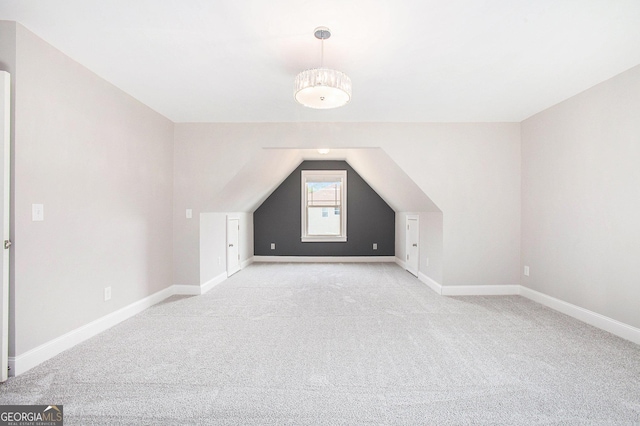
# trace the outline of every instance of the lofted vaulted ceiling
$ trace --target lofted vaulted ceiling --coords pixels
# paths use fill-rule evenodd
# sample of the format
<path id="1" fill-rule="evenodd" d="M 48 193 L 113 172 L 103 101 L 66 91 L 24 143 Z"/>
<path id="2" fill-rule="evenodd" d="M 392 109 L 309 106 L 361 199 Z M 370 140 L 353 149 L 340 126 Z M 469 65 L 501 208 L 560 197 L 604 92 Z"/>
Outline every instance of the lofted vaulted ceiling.
<path id="1" fill-rule="evenodd" d="M 517 122 L 640 63 L 640 0 L 357 0 L 351 1 L 259 0 L 1 0 L 0 19 L 15 20 L 102 77 L 175 122 Z M 353 80 L 353 101 L 344 108 L 326 111 L 309 110 L 294 103 L 292 92 L 293 80 L 298 71 L 320 66 L 320 43 L 312 36 L 315 26 L 329 26 L 333 36 L 325 43 L 325 65 L 346 72 Z"/>

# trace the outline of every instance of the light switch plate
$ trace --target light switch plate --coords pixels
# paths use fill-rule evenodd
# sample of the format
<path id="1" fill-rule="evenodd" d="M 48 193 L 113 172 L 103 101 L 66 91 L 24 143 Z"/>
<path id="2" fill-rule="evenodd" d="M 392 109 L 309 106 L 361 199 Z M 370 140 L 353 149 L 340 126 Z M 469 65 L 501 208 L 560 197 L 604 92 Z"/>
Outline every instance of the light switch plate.
<path id="1" fill-rule="evenodd" d="M 42 204 L 32 204 L 32 221 L 43 221 L 44 219 L 44 205 Z"/>
<path id="2" fill-rule="evenodd" d="M 525 276 L 529 276 L 530 273 L 529 266 L 524 266 L 524 274 Z"/>

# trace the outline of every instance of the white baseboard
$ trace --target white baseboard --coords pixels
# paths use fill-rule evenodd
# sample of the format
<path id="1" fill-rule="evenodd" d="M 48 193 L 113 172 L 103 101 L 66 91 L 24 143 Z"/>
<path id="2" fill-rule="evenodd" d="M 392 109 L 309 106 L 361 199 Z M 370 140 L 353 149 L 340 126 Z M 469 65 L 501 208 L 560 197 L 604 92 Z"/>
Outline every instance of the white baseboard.
<path id="1" fill-rule="evenodd" d="M 401 268 L 406 270 L 406 262 L 399 258 L 400 257 L 395 257 L 394 260 L 397 265 L 401 267 Z"/>
<path id="2" fill-rule="evenodd" d="M 369 263 L 394 263 L 396 258 L 393 256 L 253 256 L 253 262 L 276 263 Z"/>
<path id="3" fill-rule="evenodd" d="M 227 273 L 223 272 L 200 286 L 200 293 L 198 294 L 204 294 L 211 290 L 214 287 L 227 279 Z"/>
<path id="4" fill-rule="evenodd" d="M 520 285 L 491 285 L 469 286 L 443 286 L 420 271 L 418 278 L 438 294 L 445 296 L 471 296 L 494 295 L 520 295 L 524 297 L 598 328 L 640 345 L 640 329 L 586 309 L 555 298 Z"/>
<path id="5" fill-rule="evenodd" d="M 174 285 L 172 286 L 171 287 L 173 296 L 174 295 L 200 295 L 201 293 L 201 286 L 195 285 Z"/>
<path id="6" fill-rule="evenodd" d="M 200 285 L 178 285 L 176 284 L 171 287 L 174 295 L 201 295 L 206 293 L 214 287 L 220 283 L 227 279 L 227 274 L 228 273 L 224 272 L 206 282 Z"/>
<path id="7" fill-rule="evenodd" d="M 442 286 L 442 296 L 485 296 L 508 295 L 520 295 L 520 285 L 479 285 L 477 286 Z"/>
<path id="8" fill-rule="evenodd" d="M 640 329 L 594 312 L 536 291 L 520 285 L 521 289 L 520 294 L 524 297 L 577 319 L 583 322 L 611 333 L 622 338 L 640 345 Z"/>
<path id="9" fill-rule="evenodd" d="M 39 364 L 80 343 L 104 331 L 158 303 L 173 295 L 200 295 L 207 292 L 220 283 L 227 279 L 226 271 L 200 286 L 192 285 L 174 285 L 93 321 L 86 325 L 65 334 L 16 357 L 9 357 L 10 376 L 16 376 L 25 372 Z"/>
<path id="10" fill-rule="evenodd" d="M 174 285 L 171 287 L 173 290 L 173 294 L 178 295 L 201 295 L 206 293 L 214 287 L 220 283 L 227 279 L 227 274 L 228 273 L 224 272 L 206 282 L 200 285 Z"/>
<path id="11" fill-rule="evenodd" d="M 441 295 L 443 286 L 420 271 L 418 274 L 418 279 L 429 287 L 438 294 Z"/>
<path id="12" fill-rule="evenodd" d="M 254 258 L 253 256 L 241 262 L 241 269 L 243 269 L 245 268 L 254 262 Z"/>
<path id="13" fill-rule="evenodd" d="M 489 285 L 467 286 L 444 286 L 429 277 L 420 271 L 418 277 L 419 280 L 427 285 L 439 295 L 448 296 L 471 296 L 516 295 L 520 295 L 520 285 Z"/>
<path id="14" fill-rule="evenodd" d="M 16 357 L 9 357 L 10 376 L 16 376 L 25 372 L 39 364 L 80 343 L 112 327 L 175 294 L 172 286 L 151 295 L 76 329 L 65 334 Z"/>

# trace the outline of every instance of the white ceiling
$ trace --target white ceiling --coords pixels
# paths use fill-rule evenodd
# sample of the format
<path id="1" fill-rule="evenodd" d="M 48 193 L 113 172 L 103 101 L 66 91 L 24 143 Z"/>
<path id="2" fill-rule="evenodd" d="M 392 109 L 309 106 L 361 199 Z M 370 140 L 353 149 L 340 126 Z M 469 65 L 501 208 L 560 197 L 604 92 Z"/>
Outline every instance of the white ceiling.
<path id="1" fill-rule="evenodd" d="M 0 0 L 0 19 L 17 21 L 99 75 L 175 122 L 443 122 L 519 121 L 640 63 L 640 0 L 276 0 Z M 325 65 L 346 72 L 353 80 L 353 101 L 345 107 L 334 110 L 310 110 L 296 104 L 292 95 L 293 80 L 298 71 L 320 66 L 320 42 L 312 36 L 315 26 L 329 26 L 333 35 L 325 44 Z"/>

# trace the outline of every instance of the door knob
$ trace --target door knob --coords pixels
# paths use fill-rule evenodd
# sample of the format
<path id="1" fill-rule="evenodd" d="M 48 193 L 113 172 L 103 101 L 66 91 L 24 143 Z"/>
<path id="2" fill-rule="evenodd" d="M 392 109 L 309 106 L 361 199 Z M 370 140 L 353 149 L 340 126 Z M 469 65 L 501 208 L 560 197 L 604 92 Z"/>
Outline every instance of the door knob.
<path id="1" fill-rule="evenodd" d="M 13 243 L 9 240 L 4 240 L 4 247 L 5 249 L 9 249 L 12 244 Z"/>
<path id="2" fill-rule="evenodd" d="M 229 247 L 233 247 L 233 244 L 229 244 Z"/>
<path id="3" fill-rule="evenodd" d="M 414 242 L 413 247 L 417 247 L 417 244 L 415 243 Z"/>

